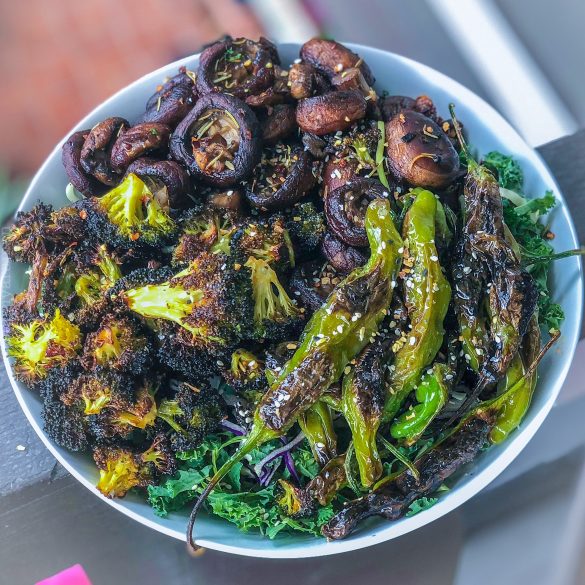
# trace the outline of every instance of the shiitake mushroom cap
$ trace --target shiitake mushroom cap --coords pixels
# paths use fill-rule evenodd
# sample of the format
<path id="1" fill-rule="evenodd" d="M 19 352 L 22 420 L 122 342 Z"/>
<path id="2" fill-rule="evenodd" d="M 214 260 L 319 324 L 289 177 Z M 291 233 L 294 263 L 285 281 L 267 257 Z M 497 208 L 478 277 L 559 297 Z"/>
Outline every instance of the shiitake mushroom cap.
<path id="1" fill-rule="evenodd" d="M 386 137 L 386 149 L 388 165 L 396 178 L 405 181 L 411 186 L 438 189 L 444 188 L 458 176 L 460 166 L 458 154 L 449 138 L 437 124 L 430 118 L 413 110 L 402 110 L 385 125 Z"/>
<path id="2" fill-rule="evenodd" d="M 167 154 L 171 130 L 168 125 L 152 122 L 144 122 L 127 129 L 123 130 L 119 133 L 118 137 L 112 148 L 111 155 L 111 165 L 114 170 L 122 172 L 135 160 L 143 156 L 156 153 L 160 158 Z"/>
<path id="3" fill-rule="evenodd" d="M 261 151 L 261 130 L 257 118 L 249 106 L 239 99 L 231 95 L 213 92 L 201 97 L 191 111 L 179 124 L 171 136 L 170 145 L 170 151 L 172 158 L 185 166 L 195 177 L 208 184 L 218 186 L 227 186 L 232 185 L 248 177 L 259 160 Z M 213 110 L 223 112 L 233 125 L 237 125 L 238 139 L 238 144 L 229 165 L 217 171 L 210 171 L 200 168 L 195 156 L 193 144 L 193 136 L 201 117 Z"/>
<path id="4" fill-rule="evenodd" d="M 334 269 L 342 273 L 346 274 L 359 267 L 364 265 L 367 261 L 368 257 L 362 250 L 348 245 L 337 238 L 330 232 L 326 232 L 321 245 L 322 253 Z"/>
<path id="5" fill-rule="evenodd" d="M 178 162 L 167 160 L 162 161 L 143 156 L 131 163 L 125 174 L 133 173 L 140 177 L 152 191 L 156 200 L 165 211 L 184 208 L 190 202 L 187 196 L 191 189 L 190 178 L 186 170 Z"/>
<path id="6" fill-rule="evenodd" d="M 80 153 L 80 162 L 83 169 L 86 173 L 93 176 L 102 183 L 108 186 L 115 186 L 120 180 L 122 173 L 113 169 L 110 160 L 111 152 L 120 132 L 131 126 L 126 119 L 119 117 L 109 117 L 95 125 L 90 131 L 86 138 Z"/>
<path id="7" fill-rule="evenodd" d="M 276 47 L 269 41 L 263 37 L 257 42 L 242 38 L 233 39 L 228 37 L 209 46 L 201 53 L 196 85 L 199 95 L 205 95 L 211 92 L 227 92 L 241 99 L 258 94 L 271 86 L 274 80 L 274 65 L 279 63 Z M 241 79 L 232 79 L 236 73 Z"/>
<path id="8" fill-rule="evenodd" d="M 81 164 L 81 152 L 86 139 L 90 132 L 90 129 L 76 132 L 69 136 L 63 145 L 62 150 L 62 161 L 64 169 L 70 182 L 75 189 L 87 197 L 98 196 L 105 192 L 106 186 L 93 177 L 85 172 Z"/>
<path id="9" fill-rule="evenodd" d="M 308 63 L 324 74 L 330 79 L 337 74 L 342 72 L 346 69 L 358 66 L 367 84 L 371 86 L 375 83 L 375 78 L 369 66 L 355 53 L 343 45 L 335 41 L 323 39 L 313 38 L 307 42 L 301 47 L 300 54 L 302 60 Z"/>
<path id="10" fill-rule="evenodd" d="M 368 239 L 364 225 L 367 206 L 372 200 L 381 198 L 389 199 L 391 191 L 381 184 L 377 179 L 357 177 L 327 193 L 324 206 L 328 226 L 330 231 L 345 244 L 356 247 L 363 247 L 368 245 Z"/>
<path id="11" fill-rule="evenodd" d="M 153 122 L 169 125 L 173 129 L 185 116 L 193 106 L 196 100 L 196 91 L 194 81 L 187 73 L 185 67 L 181 67 L 179 73 L 164 83 L 147 101 L 145 111 L 136 123 Z"/>
<path id="12" fill-rule="evenodd" d="M 297 103 L 296 116 L 297 123 L 302 130 L 319 136 L 347 129 L 359 120 L 365 117 L 368 103 L 359 91 L 352 90 L 350 91 L 335 91 L 301 100 Z"/>
<path id="13" fill-rule="evenodd" d="M 269 147 L 264 150 L 264 157 L 257 166 L 251 179 L 251 183 L 245 191 L 246 197 L 251 205 L 263 210 L 280 210 L 293 205 L 305 196 L 317 184 L 318 164 L 308 152 L 299 147 L 291 147 L 282 143 L 280 143 L 273 147 Z M 287 158 L 289 162 L 288 167 L 278 162 L 283 158 Z M 258 182 L 262 182 L 262 190 L 258 189 Z M 272 187 L 267 183 L 275 183 L 277 187 Z M 273 179 L 269 174 L 277 174 Z"/>

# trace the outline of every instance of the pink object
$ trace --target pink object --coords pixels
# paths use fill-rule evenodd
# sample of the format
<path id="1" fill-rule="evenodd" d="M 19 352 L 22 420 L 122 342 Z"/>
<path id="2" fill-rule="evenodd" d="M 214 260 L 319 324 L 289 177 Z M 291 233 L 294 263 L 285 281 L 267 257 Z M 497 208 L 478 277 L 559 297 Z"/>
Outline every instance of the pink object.
<path id="1" fill-rule="evenodd" d="M 77 564 L 53 576 L 36 583 L 36 585 L 92 585 L 84 570 L 81 565 Z"/>

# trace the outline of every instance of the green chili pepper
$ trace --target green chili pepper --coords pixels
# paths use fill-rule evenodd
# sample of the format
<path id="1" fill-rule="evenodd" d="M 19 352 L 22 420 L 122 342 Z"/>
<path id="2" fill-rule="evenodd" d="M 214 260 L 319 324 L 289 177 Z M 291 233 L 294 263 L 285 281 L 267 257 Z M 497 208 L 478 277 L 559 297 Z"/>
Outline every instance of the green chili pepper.
<path id="1" fill-rule="evenodd" d="M 386 367 L 386 349 L 383 343 L 374 342 L 364 349 L 360 355 L 355 366 L 344 377 L 342 384 L 341 410 L 347 422 L 352 434 L 354 448 L 360 474 L 361 483 L 365 488 L 371 485 L 382 475 L 382 464 L 376 444 L 377 433 L 380 425 L 386 393 L 385 379 Z"/>
<path id="2" fill-rule="evenodd" d="M 536 307 L 538 294 L 533 278 L 522 267 L 513 246 L 507 241 L 503 213 L 503 208 L 498 181 L 487 167 L 475 161 L 469 152 L 451 104 L 450 110 L 457 136 L 467 159 L 468 172 L 465 181 L 462 205 L 464 224 L 458 248 L 458 256 L 454 264 L 453 277 L 455 291 L 454 304 L 460 327 L 464 353 L 471 369 L 479 374 L 478 382 L 460 410 L 465 409 L 488 385 L 496 382 L 503 377 L 516 353 Z M 482 318 L 481 310 L 486 305 L 487 320 Z"/>
<path id="3" fill-rule="evenodd" d="M 520 425 L 529 407 L 536 384 L 536 368 L 546 353 L 560 336 L 560 332 L 556 332 L 540 350 L 540 332 L 536 314 L 532 319 L 527 333 L 523 338 L 521 350 L 514 358 L 506 375 L 502 380 L 499 386 L 501 393 L 494 398 L 483 402 L 473 409 L 462 419 L 457 428 L 474 418 L 490 419 L 494 424 L 489 436 L 490 442 L 499 443 L 506 439 L 508 435 Z"/>
<path id="4" fill-rule="evenodd" d="M 306 326 L 297 349 L 261 400 L 256 410 L 250 433 L 244 438 L 240 448 L 214 475 L 193 507 L 187 529 L 187 542 L 196 550 L 192 532 L 197 512 L 213 488 L 237 462 L 259 445 L 283 435 L 309 407 L 316 403 L 329 386 L 339 379 L 348 363 L 356 357 L 375 334 L 390 304 L 400 260 L 399 250 L 403 244 L 391 218 L 390 204 L 387 200 L 377 199 L 369 204 L 365 217 L 365 227 L 371 250 L 370 258 L 365 265 L 352 271 L 332 292 L 321 308 L 316 311 Z"/>
<path id="5" fill-rule="evenodd" d="M 412 264 L 411 271 L 405 280 L 405 303 L 409 313 L 411 328 L 403 345 L 396 350 L 394 362 L 390 369 L 390 390 L 384 409 L 383 421 L 391 421 L 397 413 L 408 395 L 418 383 L 422 372 L 434 359 L 443 342 L 444 330 L 443 323 L 451 297 L 451 288 L 441 269 L 435 244 L 437 200 L 432 192 L 421 189 L 414 189 L 416 197 L 405 218 L 403 229 L 403 237 L 408 240 L 409 257 Z"/>
<path id="6" fill-rule="evenodd" d="M 309 443 L 315 459 L 321 467 L 325 465 L 331 459 L 336 456 L 337 438 L 333 426 L 331 411 L 328 405 L 319 400 L 304 413 L 300 415 L 298 422 Z"/>
<path id="7" fill-rule="evenodd" d="M 446 377 L 450 374 L 450 370 L 445 364 L 435 364 L 430 372 L 425 373 L 415 392 L 416 399 L 419 403 L 398 417 L 390 427 L 392 438 L 404 440 L 405 444 L 410 445 L 417 441 L 432 421 L 445 405 L 448 399 L 448 383 Z"/>

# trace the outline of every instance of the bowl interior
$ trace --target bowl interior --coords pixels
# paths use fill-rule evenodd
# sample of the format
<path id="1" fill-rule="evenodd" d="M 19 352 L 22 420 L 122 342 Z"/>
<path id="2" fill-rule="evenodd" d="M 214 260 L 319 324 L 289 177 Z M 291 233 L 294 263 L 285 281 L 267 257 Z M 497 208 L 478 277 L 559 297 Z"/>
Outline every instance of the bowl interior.
<path id="1" fill-rule="evenodd" d="M 562 329 L 563 334 L 555 349 L 544 360 L 539 370 L 540 378 L 533 402 L 521 427 L 507 442 L 484 453 L 462 473 L 456 486 L 433 507 L 423 513 L 391 523 L 373 520 L 366 524 L 353 536 L 343 541 L 331 542 L 318 538 L 289 535 L 271 541 L 256 534 L 243 534 L 226 521 L 201 514 L 197 528 L 198 542 L 205 547 L 244 555 L 281 558 L 319 556 L 357 549 L 390 539 L 411 531 L 438 518 L 457 507 L 484 487 L 506 468 L 532 437 L 551 408 L 564 380 L 578 339 L 583 301 L 581 269 L 578 259 L 570 258 L 557 263 L 552 273 L 554 297 L 563 307 L 567 317 Z M 397 55 L 366 47 L 354 46 L 371 67 L 377 78 L 376 89 L 409 96 L 428 94 L 435 102 L 440 113 L 446 116 L 448 104 L 452 101 L 457 105 L 458 116 L 464 123 L 472 146 L 480 155 L 494 149 L 517 156 L 524 169 L 526 194 L 537 197 L 551 188 L 560 202 L 551 215 L 551 229 L 557 235 L 552 245 L 559 251 L 575 247 L 577 243 L 572 223 L 557 185 L 538 155 L 529 147 L 503 118 L 481 99 L 456 82 L 432 69 Z M 122 500 L 107 500 L 94 488 L 98 474 L 90 457 L 68 452 L 53 444 L 42 432 L 41 405 L 38 397 L 13 379 L 2 338 L 2 351 L 14 391 L 31 424 L 52 453 L 79 481 L 112 506 L 142 523 L 171 536 L 184 540 L 187 512 L 173 514 L 164 519 L 158 518 L 141 497 L 131 495 Z M 89 127 L 107 116 L 123 116 L 131 121 L 137 118 L 155 87 L 165 76 L 174 74 L 180 65 L 197 66 L 198 57 L 194 56 L 169 65 L 142 78 L 106 101 L 76 126 L 75 130 Z M 21 209 L 29 209 L 39 200 L 61 207 L 69 202 L 65 198 L 66 177 L 61 165 L 60 143 L 36 175 L 22 202 Z M 26 287 L 25 266 L 4 263 L 1 305 L 10 304 L 11 296 Z M 283 61 L 288 64 L 298 56 L 299 45 L 286 44 L 279 47 Z"/>

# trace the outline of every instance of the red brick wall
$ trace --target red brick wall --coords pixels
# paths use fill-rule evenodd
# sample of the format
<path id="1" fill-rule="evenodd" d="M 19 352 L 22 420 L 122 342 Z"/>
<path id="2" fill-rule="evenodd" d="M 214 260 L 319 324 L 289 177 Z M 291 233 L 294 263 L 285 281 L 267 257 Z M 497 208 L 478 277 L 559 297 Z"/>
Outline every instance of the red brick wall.
<path id="1" fill-rule="evenodd" d="M 182 56 L 198 51 L 201 45 L 227 33 L 237 36 L 258 37 L 261 26 L 243 3 L 231 0 L 0 0 L 0 164 L 16 175 L 31 175 L 60 138 L 84 115 L 115 91 L 144 74 Z"/>

